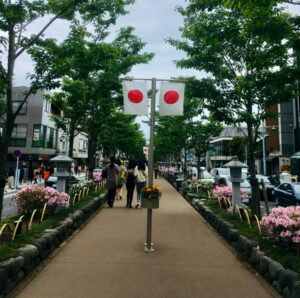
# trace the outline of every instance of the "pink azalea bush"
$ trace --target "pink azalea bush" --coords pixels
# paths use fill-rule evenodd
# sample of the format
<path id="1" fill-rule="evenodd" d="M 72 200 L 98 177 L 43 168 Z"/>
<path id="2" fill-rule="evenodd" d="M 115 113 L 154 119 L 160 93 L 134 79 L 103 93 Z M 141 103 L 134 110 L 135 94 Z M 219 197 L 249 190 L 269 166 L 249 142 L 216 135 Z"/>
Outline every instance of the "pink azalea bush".
<path id="1" fill-rule="evenodd" d="M 96 182 L 100 182 L 102 179 L 102 173 L 100 172 L 94 172 L 93 175 L 93 181 Z"/>
<path id="2" fill-rule="evenodd" d="M 46 202 L 53 210 L 58 206 L 65 205 L 63 206 L 68 206 L 68 195 L 65 193 L 60 193 L 53 188 L 49 187 L 43 187 L 31 185 L 24 188 L 19 191 L 14 199 L 17 207 L 20 212 L 26 215 L 32 213 L 36 209 L 41 210 Z"/>
<path id="3" fill-rule="evenodd" d="M 214 198 L 218 199 L 219 198 L 224 198 L 231 201 L 229 202 L 232 202 L 232 186 L 215 186 L 213 190 L 213 194 Z M 246 191 L 242 188 L 240 189 L 242 201 L 245 201 L 247 198 L 248 197 Z"/>
<path id="4" fill-rule="evenodd" d="M 261 221 L 261 225 L 265 228 L 270 235 L 279 240 L 284 240 L 293 243 L 300 243 L 300 206 L 292 206 L 284 208 L 285 207 L 278 207 L 273 209 L 269 216 L 264 216 Z"/>

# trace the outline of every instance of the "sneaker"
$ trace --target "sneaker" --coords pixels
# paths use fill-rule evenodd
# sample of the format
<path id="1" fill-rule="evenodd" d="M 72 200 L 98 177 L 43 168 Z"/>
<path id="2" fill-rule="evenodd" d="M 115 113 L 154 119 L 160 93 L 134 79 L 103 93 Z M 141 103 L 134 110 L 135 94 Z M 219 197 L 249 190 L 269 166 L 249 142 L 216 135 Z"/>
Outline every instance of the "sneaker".
<path id="1" fill-rule="evenodd" d="M 138 204 L 137 203 L 135 207 L 136 209 L 141 205 L 139 203 Z"/>

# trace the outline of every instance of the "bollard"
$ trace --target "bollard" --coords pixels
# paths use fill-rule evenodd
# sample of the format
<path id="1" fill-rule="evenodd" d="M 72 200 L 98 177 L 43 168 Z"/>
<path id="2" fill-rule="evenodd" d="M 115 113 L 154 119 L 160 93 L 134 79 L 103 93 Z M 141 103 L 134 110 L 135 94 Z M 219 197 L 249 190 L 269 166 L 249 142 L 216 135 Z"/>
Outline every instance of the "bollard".
<path id="1" fill-rule="evenodd" d="M 237 209 L 241 222 L 242 222 L 242 218 L 238 205 L 235 205 L 236 210 Z"/>
<path id="2" fill-rule="evenodd" d="M 259 234 L 262 234 L 261 229 L 261 227 L 257 216 L 255 214 L 254 216 L 256 220 L 259 232 Z"/>
<path id="3" fill-rule="evenodd" d="M 75 204 L 76 198 L 78 194 L 75 194 L 73 199 L 72 206 L 76 205 Z"/>
<path id="4" fill-rule="evenodd" d="M 32 222 L 36 212 L 37 212 L 37 209 L 35 209 L 32 214 L 28 227 L 28 231 L 30 231 L 32 224 Z"/>
<path id="5" fill-rule="evenodd" d="M 45 203 L 43 208 L 42 215 L 40 221 L 40 223 L 42 223 L 44 218 L 45 210 L 46 212 L 47 203 Z"/>
<path id="6" fill-rule="evenodd" d="M 12 241 L 14 241 L 18 228 L 24 216 L 25 215 L 22 215 L 17 222 L 17 224 L 16 224 L 12 238 Z"/>
<path id="7" fill-rule="evenodd" d="M 0 239 L 1 237 L 1 236 L 6 226 L 7 227 L 9 228 L 8 224 L 4 224 L 1 228 L 0 233 Z"/>
<path id="8" fill-rule="evenodd" d="M 251 225 L 248 213 L 246 209 L 244 207 L 243 210 L 246 216 L 248 223 L 248 224 L 251 229 Z"/>

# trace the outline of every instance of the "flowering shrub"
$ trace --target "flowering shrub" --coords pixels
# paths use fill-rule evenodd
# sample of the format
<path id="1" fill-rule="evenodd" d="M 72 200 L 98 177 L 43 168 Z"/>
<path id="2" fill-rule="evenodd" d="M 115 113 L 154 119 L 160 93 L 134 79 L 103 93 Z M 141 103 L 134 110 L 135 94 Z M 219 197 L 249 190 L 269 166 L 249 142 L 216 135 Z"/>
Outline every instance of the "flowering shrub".
<path id="1" fill-rule="evenodd" d="M 145 198 L 151 199 L 153 198 L 157 198 L 161 196 L 160 188 L 156 186 L 154 186 L 151 188 L 148 186 L 144 186 L 146 187 L 143 187 L 141 191 L 142 191 L 142 197 Z"/>
<path id="2" fill-rule="evenodd" d="M 30 185 L 20 190 L 17 194 L 14 200 L 19 211 L 27 215 L 31 213 L 36 209 L 41 210 L 45 203 L 53 209 L 59 205 L 63 205 L 68 206 L 68 197 L 66 193 L 60 193 L 53 188 L 49 187 L 43 187 Z"/>
<path id="3" fill-rule="evenodd" d="M 102 181 L 102 173 L 100 172 L 94 172 L 93 175 L 93 180 L 94 182 L 98 182 Z"/>
<path id="4" fill-rule="evenodd" d="M 213 190 L 213 194 L 214 198 L 218 199 L 219 198 L 224 198 L 231 201 L 232 203 L 232 186 L 224 186 L 218 187 L 220 186 L 215 186 Z M 242 201 L 245 201 L 247 198 L 248 197 L 245 190 L 242 188 L 240 189 Z"/>
<path id="5" fill-rule="evenodd" d="M 269 234 L 279 240 L 284 240 L 293 243 L 300 243 L 300 206 L 291 206 L 286 208 L 282 207 L 273 208 L 271 214 L 268 216 L 264 216 L 261 221 L 261 225 L 265 227 Z"/>
<path id="6" fill-rule="evenodd" d="M 198 192 L 203 193 L 207 193 L 207 191 L 211 191 L 213 187 L 213 182 L 209 181 L 203 181 L 203 179 L 198 179 L 200 180 L 197 180 L 193 186 L 193 189 L 197 191 Z"/>
<path id="7" fill-rule="evenodd" d="M 69 194 L 71 197 L 83 190 L 88 189 L 90 189 L 95 186 L 94 185 L 93 181 L 86 181 L 82 182 L 78 184 L 71 185 L 69 189 Z"/>

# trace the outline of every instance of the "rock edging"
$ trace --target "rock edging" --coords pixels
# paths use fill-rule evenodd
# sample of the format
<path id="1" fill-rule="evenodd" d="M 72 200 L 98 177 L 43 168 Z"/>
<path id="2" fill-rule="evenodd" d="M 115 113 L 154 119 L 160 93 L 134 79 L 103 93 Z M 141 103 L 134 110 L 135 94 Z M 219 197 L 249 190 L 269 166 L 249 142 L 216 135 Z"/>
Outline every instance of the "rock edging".
<path id="1" fill-rule="evenodd" d="M 238 230 L 236 230 L 232 224 L 224 220 L 211 211 L 208 207 L 204 205 L 204 202 L 193 197 L 189 202 L 215 229 L 229 244 L 235 248 L 237 252 L 263 276 L 265 280 L 267 280 L 278 293 L 287 298 L 300 298 L 300 278 L 297 272 L 284 268 L 281 264 L 266 256 L 264 254 L 258 247 L 258 243 L 249 239 L 241 234 Z"/>
<path id="2" fill-rule="evenodd" d="M 46 259 L 51 252 L 52 252 L 65 240 L 84 222 L 106 202 L 106 193 L 95 198 L 84 206 L 68 216 L 62 221 L 59 224 L 55 229 L 47 229 L 41 237 L 36 239 L 33 243 L 19 249 L 16 257 L 2 262 L 0 262 L 0 298 L 4 297 L 16 287 L 18 283 L 24 279 L 32 270 L 40 264 L 42 260 Z"/>

